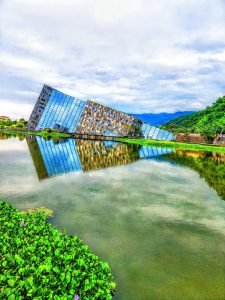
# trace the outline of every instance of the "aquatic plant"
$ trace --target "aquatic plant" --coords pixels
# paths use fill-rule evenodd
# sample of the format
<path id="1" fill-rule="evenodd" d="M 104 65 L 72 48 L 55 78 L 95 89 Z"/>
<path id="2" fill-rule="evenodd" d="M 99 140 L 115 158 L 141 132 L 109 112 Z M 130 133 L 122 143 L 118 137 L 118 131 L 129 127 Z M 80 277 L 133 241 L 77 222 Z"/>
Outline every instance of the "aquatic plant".
<path id="1" fill-rule="evenodd" d="M 15 299 L 57 299 L 112 299 L 112 292 L 115 287 L 108 264 L 100 261 L 98 257 L 90 252 L 89 248 L 80 240 L 75 236 L 68 236 L 59 231 L 46 221 L 46 214 L 40 210 L 25 213 L 20 212 L 9 204 L 5 202 L 0 201 L 0 267 L 1 271 L 0 280 L 0 298 L 12 300 Z"/>

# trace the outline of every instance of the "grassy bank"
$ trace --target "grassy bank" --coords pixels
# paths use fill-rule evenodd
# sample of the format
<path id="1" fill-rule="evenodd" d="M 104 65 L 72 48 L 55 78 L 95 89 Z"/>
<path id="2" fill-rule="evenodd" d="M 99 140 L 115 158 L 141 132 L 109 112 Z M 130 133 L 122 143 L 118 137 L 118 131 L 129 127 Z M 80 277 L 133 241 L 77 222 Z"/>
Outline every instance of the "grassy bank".
<path id="1" fill-rule="evenodd" d="M 112 299 L 112 290 L 116 287 L 112 281 L 112 277 L 110 269 L 107 263 L 101 262 L 98 257 L 91 253 L 88 247 L 80 240 L 75 236 L 68 236 L 55 229 L 51 224 L 46 221 L 46 214 L 44 210 L 39 210 L 26 213 L 20 212 L 7 203 L 0 201 L 0 267 L 1 271 L 0 280 L 0 298 L 9 300 L 18 299 L 88 299 Z"/>
<path id="2" fill-rule="evenodd" d="M 22 134 L 27 135 L 33 135 L 45 137 L 62 138 L 68 138 L 72 136 L 69 134 L 57 132 L 50 132 L 44 131 L 40 132 L 26 131 L 21 130 L 5 129 L 0 129 L 0 132 L 10 135 Z"/>
<path id="3" fill-rule="evenodd" d="M 127 143 L 136 144 L 144 146 L 155 146 L 169 148 L 174 148 L 182 150 L 201 151 L 216 152 L 221 153 L 225 153 L 225 147 L 209 145 L 195 144 L 182 143 L 178 142 L 168 141 L 164 141 L 145 139 L 136 139 L 122 138 L 118 138 L 117 141 L 119 141 Z"/>

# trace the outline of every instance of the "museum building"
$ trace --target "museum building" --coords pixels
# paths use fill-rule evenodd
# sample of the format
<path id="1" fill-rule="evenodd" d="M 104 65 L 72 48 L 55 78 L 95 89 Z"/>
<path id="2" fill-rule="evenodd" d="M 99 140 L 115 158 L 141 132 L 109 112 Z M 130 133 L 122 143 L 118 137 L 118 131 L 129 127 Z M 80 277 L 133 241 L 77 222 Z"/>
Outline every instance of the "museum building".
<path id="1" fill-rule="evenodd" d="M 175 138 L 173 134 L 167 131 L 162 130 L 147 123 L 131 115 L 102 105 L 90 100 L 86 101 L 67 95 L 47 85 L 44 85 L 28 121 L 28 127 L 33 130 L 42 130 L 46 128 L 56 129 L 61 132 L 95 135 L 129 137 L 141 136 L 145 138 L 149 138 L 159 140 L 171 140 Z"/>

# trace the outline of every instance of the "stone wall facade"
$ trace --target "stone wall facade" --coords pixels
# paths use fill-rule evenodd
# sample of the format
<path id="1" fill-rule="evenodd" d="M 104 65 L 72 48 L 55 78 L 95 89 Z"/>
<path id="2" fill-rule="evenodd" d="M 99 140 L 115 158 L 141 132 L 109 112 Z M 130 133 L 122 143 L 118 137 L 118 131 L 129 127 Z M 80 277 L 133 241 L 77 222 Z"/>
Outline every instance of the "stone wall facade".
<path id="1" fill-rule="evenodd" d="M 77 133 L 88 134 L 109 135 L 114 134 L 120 136 L 137 136 L 137 133 L 143 122 L 139 120 L 134 117 L 122 112 L 116 110 L 91 101 L 88 101 L 82 114 L 76 130 Z"/>

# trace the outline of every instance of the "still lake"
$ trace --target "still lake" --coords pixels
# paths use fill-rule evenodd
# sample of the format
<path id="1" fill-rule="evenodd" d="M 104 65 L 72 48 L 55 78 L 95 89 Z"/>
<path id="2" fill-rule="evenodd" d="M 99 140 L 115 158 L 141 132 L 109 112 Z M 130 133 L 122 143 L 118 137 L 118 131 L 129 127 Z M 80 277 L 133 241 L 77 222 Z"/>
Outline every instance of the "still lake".
<path id="1" fill-rule="evenodd" d="M 109 263 L 117 286 L 114 299 L 131 300 L 224 300 L 225 226 L 225 154 L 171 150 L 153 147 L 144 147 L 122 143 L 68 139 L 55 141 L 36 137 L 8 137 L 1 133 L 0 138 L 0 197 L 20 209 L 25 209 L 43 206 L 54 210 L 54 217 L 48 220 L 56 227 L 71 235 L 75 234 L 87 244 L 100 259 Z"/>

